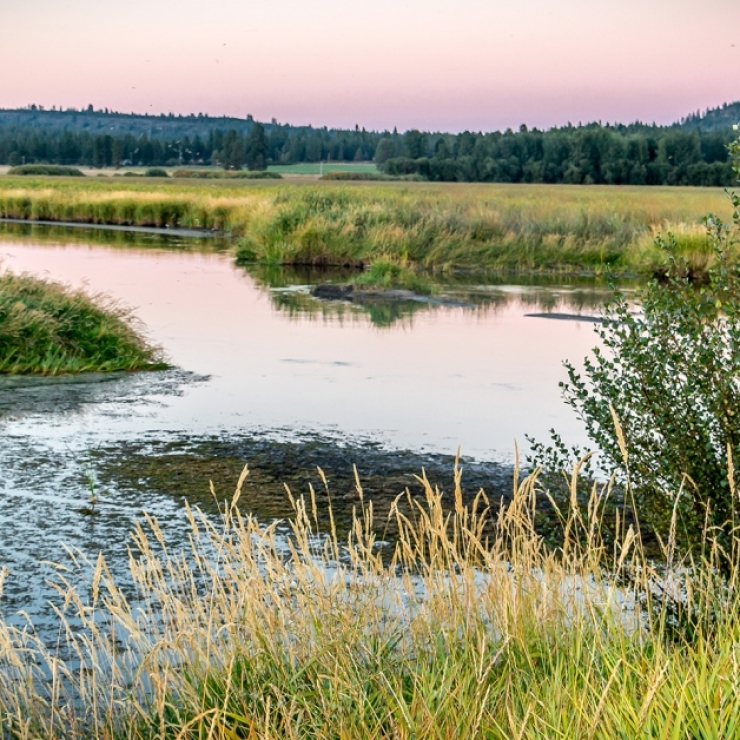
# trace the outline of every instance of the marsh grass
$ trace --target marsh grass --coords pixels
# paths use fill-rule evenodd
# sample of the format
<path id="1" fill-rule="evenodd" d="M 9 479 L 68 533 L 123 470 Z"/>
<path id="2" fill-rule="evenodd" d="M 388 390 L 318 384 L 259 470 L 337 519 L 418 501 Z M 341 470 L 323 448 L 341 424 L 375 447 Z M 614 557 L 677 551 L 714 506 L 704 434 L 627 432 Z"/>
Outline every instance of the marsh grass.
<path id="1" fill-rule="evenodd" d="M 431 294 L 433 290 L 433 284 L 417 271 L 387 259 L 380 258 L 372 263 L 369 268 L 354 277 L 352 281 L 355 286 L 366 288 L 393 289 L 399 288 L 412 291 L 418 294 Z"/>
<path id="2" fill-rule="evenodd" d="M 27 374 L 33 373 L 53 375 L 63 373 L 149 369 L 165 367 L 157 351 L 138 334 L 130 313 L 102 296 L 91 297 L 81 291 L 72 290 L 63 285 L 27 275 L 16 275 L 6 272 L 0 274 L 0 373 Z"/>
<path id="3" fill-rule="evenodd" d="M 653 247 L 655 233 L 672 231 L 690 254 L 703 255 L 703 218 L 710 211 L 726 218 L 731 214 L 731 203 L 720 189 L 505 185 L 479 185 L 407 183 L 332 183 L 286 184 L 244 180 L 172 180 L 168 182 L 86 181 L 30 179 L 21 186 L 15 178 L 0 179 L 0 216 L 25 219 L 215 229 L 242 238 L 236 253 L 242 262 L 255 261 L 316 265 L 366 265 L 381 259 L 428 268 L 452 267 L 530 271 L 650 271 L 661 262 Z"/>
<path id="4" fill-rule="evenodd" d="M 548 738 L 733 738 L 740 733 L 738 571 L 736 560 L 722 576 L 716 562 L 723 557 L 708 539 L 701 560 L 679 560 L 668 537 L 661 568 L 644 558 L 637 531 L 626 527 L 609 547 L 599 535 L 611 485 L 580 492 L 577 471 L 570 480 L 572 503 L 586 494 L 588 506 L 561 507 L 565 537 L 558 548 L 546 548 L 531 526 L 540 491 L 537 473 L 522 479 L 515 472 L 513 500 L 501 509 L 480 495 L 466 507 L 457 469 L 449 500 L 422 475 L 423 496 L 391 510 L 399 536 L 394 546 L 377 539 L 372 502 L 365 500 L 359 481 L 356 514 L 348 537 L 340 539 L 329 516 L 329 532 L 320 532 L 314 492 L 292 500 L 295 513 L 286 536 L 276 523 L 266 527 L 239 510 L 239 499 L 246 468 L 233 497 L 224 503 L 219 521 L 189 509 L 188 545 L 181 552 L 167 551 L 156 521 L 147 519 L 136 526 L 129 559 L 134 590 L 117 586 L 102 556 L 89 564 L 75 553 L 73 564 L 57 568 L 59 630 L 67 658 L 41 644 L 30 626 L 21 630 L 0 622 L 0 718 L 5 737 L 20 738 L 419 738 Z M 75 566 L 90 574 L 82 581 Z M 491 519 L 496 533 L 486 537 Z"/>

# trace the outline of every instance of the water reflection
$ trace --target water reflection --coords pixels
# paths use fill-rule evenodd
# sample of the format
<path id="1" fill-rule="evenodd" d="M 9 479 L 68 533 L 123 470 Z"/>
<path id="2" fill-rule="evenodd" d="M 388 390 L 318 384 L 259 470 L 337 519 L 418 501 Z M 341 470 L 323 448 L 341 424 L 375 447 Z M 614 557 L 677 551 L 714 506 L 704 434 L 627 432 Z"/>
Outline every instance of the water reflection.
<path id="1" fill-rule="evenodd" d="M 62 246 L 71 245 L 94 245 L 111 247 L 145 249 L 194 250 L 205 252 L 225 252 L 231 247 L 229 241 L 221 237 L 204 234 L 199 237 L 195 231 L 181 230 L 170 231 L 159 229 L 143 229 L 133 230 L 129 227 L 107 227 L 91 224 L 78 224 L 74 226 L 43 224 L 10 220 L 0 220 L 0 241 L 5 241 Z"/>
<path id="2" fill-rule="evenodd" d="M 70 408 L 81 408 L 86 433 L 102 440 L 123 438 L 151 429 L 195 435 L 260 429 L 294 433 L 335 433 L 373 439 L 388 447 L 449 453 L 461 445 L 464 451 L 482 459 L 510 458 L 515 441 L 529 434 L 542 438 L 555 425 L 574 443 L 583 442 L 581 427 L 559 400 L 558 381 L 564 378 L 562 359 L 579 362 L 597 341 L 588 321 L 550 321 L 527 316 L 533 312 L 593 316 L 608 294 L 604 282 L 575 278 L 540 278 L 519 284 L 500 276 L 440 275 L 431 299 L 355 302 L 318 300 L 309 294 L 312 284 L 348 281 L 352 274 L 258 266 L 236 269 L 230 255 L 196 249 L 102 246 L 76 231 L 70 243 L 48 234 L 42 242 L 31 236 L 0 240 L 0 259 L 13 271 L 27 271 L 106 293 L 134 308 L 153 343 L 162 346 L 174 366 L 209 380 L 195 384 L 176 374 L 108 378 L 6 381 L 0 385 L 0 413 L 38 438 L 71 433 L 62 414 Z M 45 426 L 24 419 L 32 412 L 48 412 Z"/>
<path id="3" fill-rule="evenodd" d="M 131 519 L 144 509 L 161 517 L 173 548 L 182 534 L 182 498 L 205 505 L 210 501 L 209 479 L 227 496 L 244 462 L 255 466 L 243 500 L 250 510 L 266 518 L 287 514 L 282 483 L 287 479 L 301 492 L 311 483 L 321 488 L 315 468 L 325 466 L 336 492 L 335 503 L 349 513 L 354 502 L 354 464 L 381 507 L 414 481 L 412 476 L 425 466 L 442 482 L 451 480 L 452 454 L 461 445 L 473 494 L 481 484 L 497 497 L 506 493 L 514 440 L 523 441 L 526 432 L 542 439 L 556 426 L 570 445 L 584 442 L 581 426 L 560 400 L 557 383 L 564 375 L 562 359 L 580 360 L 595 343 L 592 324 L 582 321 L 550 321 L 526 316 L 531 313 L 595 314 L 607 295 L 606 283 L 578 278 L 540 278 L 526 282 L 496 276 L 438 275 L 433 300 L 377 301 L 371 304 L 319 301 L 308 294 L 312 284 L 349 281 L 352 274 L 258 266 L 241 269 L 212 241 L 202 244 L 152 235 L 49 229 L 23 225 L 0 227 L 0 261 L 15 272 L 26 271 L 109 294 L 135 309 L 152 342 L 162 346 L 176 369 L 167 372 L 69 378 L 0 378 L 0 564 L 10 567 L 3 612 L 7 617 L 22 607 L 51 625 L 45 561 L 63 559 L 66 546 L 78 547 L 92 559 L 103 549 L 113 568 L 125 573 Z M 90 475 L 102 495 L 95 518 L 84 516 Z"/>
<path id="4" fill-rule="evenodd" d="M 549 276 L 534 276 L 524 279 L 520 276 L 479 273 L 451 273 L 430 274 L 426 277 L 434 284 L 434 293 L 430 296 L 416 296 L 412 299 L 384 298 L 380 296 L 365 297 L 361 300 L 343 301 L 318 300 L 310 295 L 311 286 L 323 284 L 349 284 L 359 273 L 355 270 L 333 270 L 305 267 L 287 267 L 276 265 L 250 265 L 244 269 L 257 283 L 269 289 L 273 305 L 290 318 L 307 317 L 324 320 L 351 321 L 361 317 L 380 329 L 400 323 L 412 326 L 414 316 L 421 313 L 433 313 L 445 308 L 457 307 L 470 314 L 483 317 L 500 311 L 514 302 L 531 311 L 550 313 L 566 308 L 570 314 L 598 314 L 609 294 L 611 283 L 604 278 Z M 621 289 L 630 291 L 634 286 L 634 281 L 621 279 L 618 284 Z"/>

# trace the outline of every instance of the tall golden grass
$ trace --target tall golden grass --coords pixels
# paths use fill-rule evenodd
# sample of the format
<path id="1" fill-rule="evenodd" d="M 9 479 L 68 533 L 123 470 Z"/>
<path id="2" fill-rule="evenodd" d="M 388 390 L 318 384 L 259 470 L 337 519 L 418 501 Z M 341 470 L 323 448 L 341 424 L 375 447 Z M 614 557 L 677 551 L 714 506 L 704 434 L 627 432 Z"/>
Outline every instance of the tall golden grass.
<path id="1" fill-rule="evenodd" d="M 653 565 L 643 554 L 638 531 L 622 524 L 610 544 L 603 538 L 603 516 L 612 485 L 591 488 L 584 512 L 577 470 L 570 481 L 571 508 L 561 506 L 565 538 L 558 549 L 548 549 L 533 528 L 534 511 L 542 492 L 537 472 L 523 479 L 515 472 L 512 503 L 500 509 L 481 493 L 466 506 L 457 469 L 449 500 L 422 475 L 424 496 L 391 510 L 400 536 L 394 545 L 377 541 L 372 502 L 365 500 L 359 482 L 356 514 L 349 535 L 341 542 L 334 525 L 320 533 L 314 491 L 293 500 L 295 514 L 288 537 L 239 511 L 239 497 L 246 470 L 219 521 L 188 509 L 190 527 L 183 552 L 168 550 L 155 520 L 147 519 L 136 527 L 129 562 L 135 592 L 117 584 L 102 556 L 88 566 L 92 575 L 82 584 L 73 568 L 57 568 L 59 626 L 67 657 L 45 647 L 32 631 L 0 624 L 0 725 L 6 738 L 358 738 L 495 738 L 499 739 L 732 738 L 740 736 L 738 567 L 717 568 L 721 556 L 710 542 L 698 561 L 678 561 L 668 537 L 662 566 Z"/>
<path id="2" fill-rule="evenodd" d="M 457 267 L 530 270 L 585 269 L 598 272 L 607 268 L 648 271 L 661 261 L 653 246 L 655 232 L 673 231 L 689 254 L 706 255 L 708 250 L 701 220 L 709 211 L 728 218 L 732 208 L 722 190 L 705 188 L 667 188 L 401 183 L 342 183 L 284 184 L 183 181 L 161 183 L 40 179 L 20 184 L 11 178 L 0 178 L 0 216 L 9 218 L 217 229 L 243 238 L 242 258 L 290 263 L 367 264 L 382 258 L 421 267 Z"/>

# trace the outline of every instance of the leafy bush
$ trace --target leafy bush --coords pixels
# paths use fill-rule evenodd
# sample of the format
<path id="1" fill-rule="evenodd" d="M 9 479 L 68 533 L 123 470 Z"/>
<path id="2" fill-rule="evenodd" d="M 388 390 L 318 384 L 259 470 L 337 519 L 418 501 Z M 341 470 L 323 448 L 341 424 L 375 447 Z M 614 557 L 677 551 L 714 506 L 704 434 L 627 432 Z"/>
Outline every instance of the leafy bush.
<path id="1" fill-rule="evenodd" d="M 582 376 L 571 363 L 566 363 L 569 381 L 561 384 L 565 400 L 585 423 L 587 434 L 609 464 L 626 476 L 638 504 L 638 511 L 655 525 L 664 526 L 676 509 L 686 543 L 699 538 L 706 524 L 728 535 L 738 524 L 738 502 L 740 459 L 740 282 L 735 249 L 740 231 L 740 196 L 733 194 L 734 228 L 709 215 L 706 223 L 715 258 L 699 283 L 672 235 L 657 240 L 666 257 L 664 278 L 652 280 L 638 295 L 639 312 L 624 294 L 616 290 L 613 303 L 607 307 L 604 325 L 596 329 L 604 347 L 585 360 Z M 740 177 L 740 142 L 732 146 L 736 172 Z M 557 437 L 554 450 L 564 451 Z"/>
<path id="2" fill-rule="evenodd" d="M 148 168 L 144 174 L 146 177 L 150 177 L 165 178 L 169 176 L 166 170 L 162 168 Z"/>
<path id="3" fill-rule="evenodd" d="M 75 167 L 57 165 L 39 164 L 30 164 L 13 167 L 8 171 L 8 175 L 41 176 L 56 176 L 79 177 L 84 177 L 84 173 Z"/>
<path id="4" fill-rule="evenodd" d="M 329 171 L 318 179 L 325 180 L 352 181 L 398 181 L 398 180 L 419 182 L 425 180 L 421 176 L 415 175 L 393 176 L 377 172 Z"/>

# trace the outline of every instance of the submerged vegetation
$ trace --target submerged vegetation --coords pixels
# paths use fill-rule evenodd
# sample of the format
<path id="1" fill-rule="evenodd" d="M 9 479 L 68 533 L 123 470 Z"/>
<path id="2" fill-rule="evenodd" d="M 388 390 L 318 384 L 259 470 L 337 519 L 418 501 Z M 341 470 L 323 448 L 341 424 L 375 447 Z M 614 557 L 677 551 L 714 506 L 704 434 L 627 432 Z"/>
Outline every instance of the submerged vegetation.
<path id="1" fill-rule="evenodd" d="M 73 291 L 62 285 L 26 275 L 16 275 L 7 272 L 0 274 L 0 373 L 27 374 L 33 373 L 50 375 L 91 371 L 101 372 L 160 368 L 164 366 L 156 351 L 145 342 L 135 330 L 129 313 L 100 296 L 92 298 L 81 291 Z"/>
<path id="2" fill-rule="evenodd" d="M 652 272 L 663 260 L 654 245 L 655 234 L 671 230 L 684 254 L 703 265 L 711 251 L 702 220 L 711 211 L 723 217 L 730 213 L 730 205 L 720 189 L 623 188 L 528 185 L 434 185 L 422 183 L 319 183 L 311 185 L 226 180 L 149 182 L 124 180 L 30 180 L 20 185 L 17 179 L 0 179 L 0 217 L 123 225 L 183 227 L 223 231 L 238 239 L 237 258 L 240 262 L 261 261 L 288 264 L 367 265 L 383 258 L 411 268 L 439 269 L 452 267 L 527 271 Z"/>

